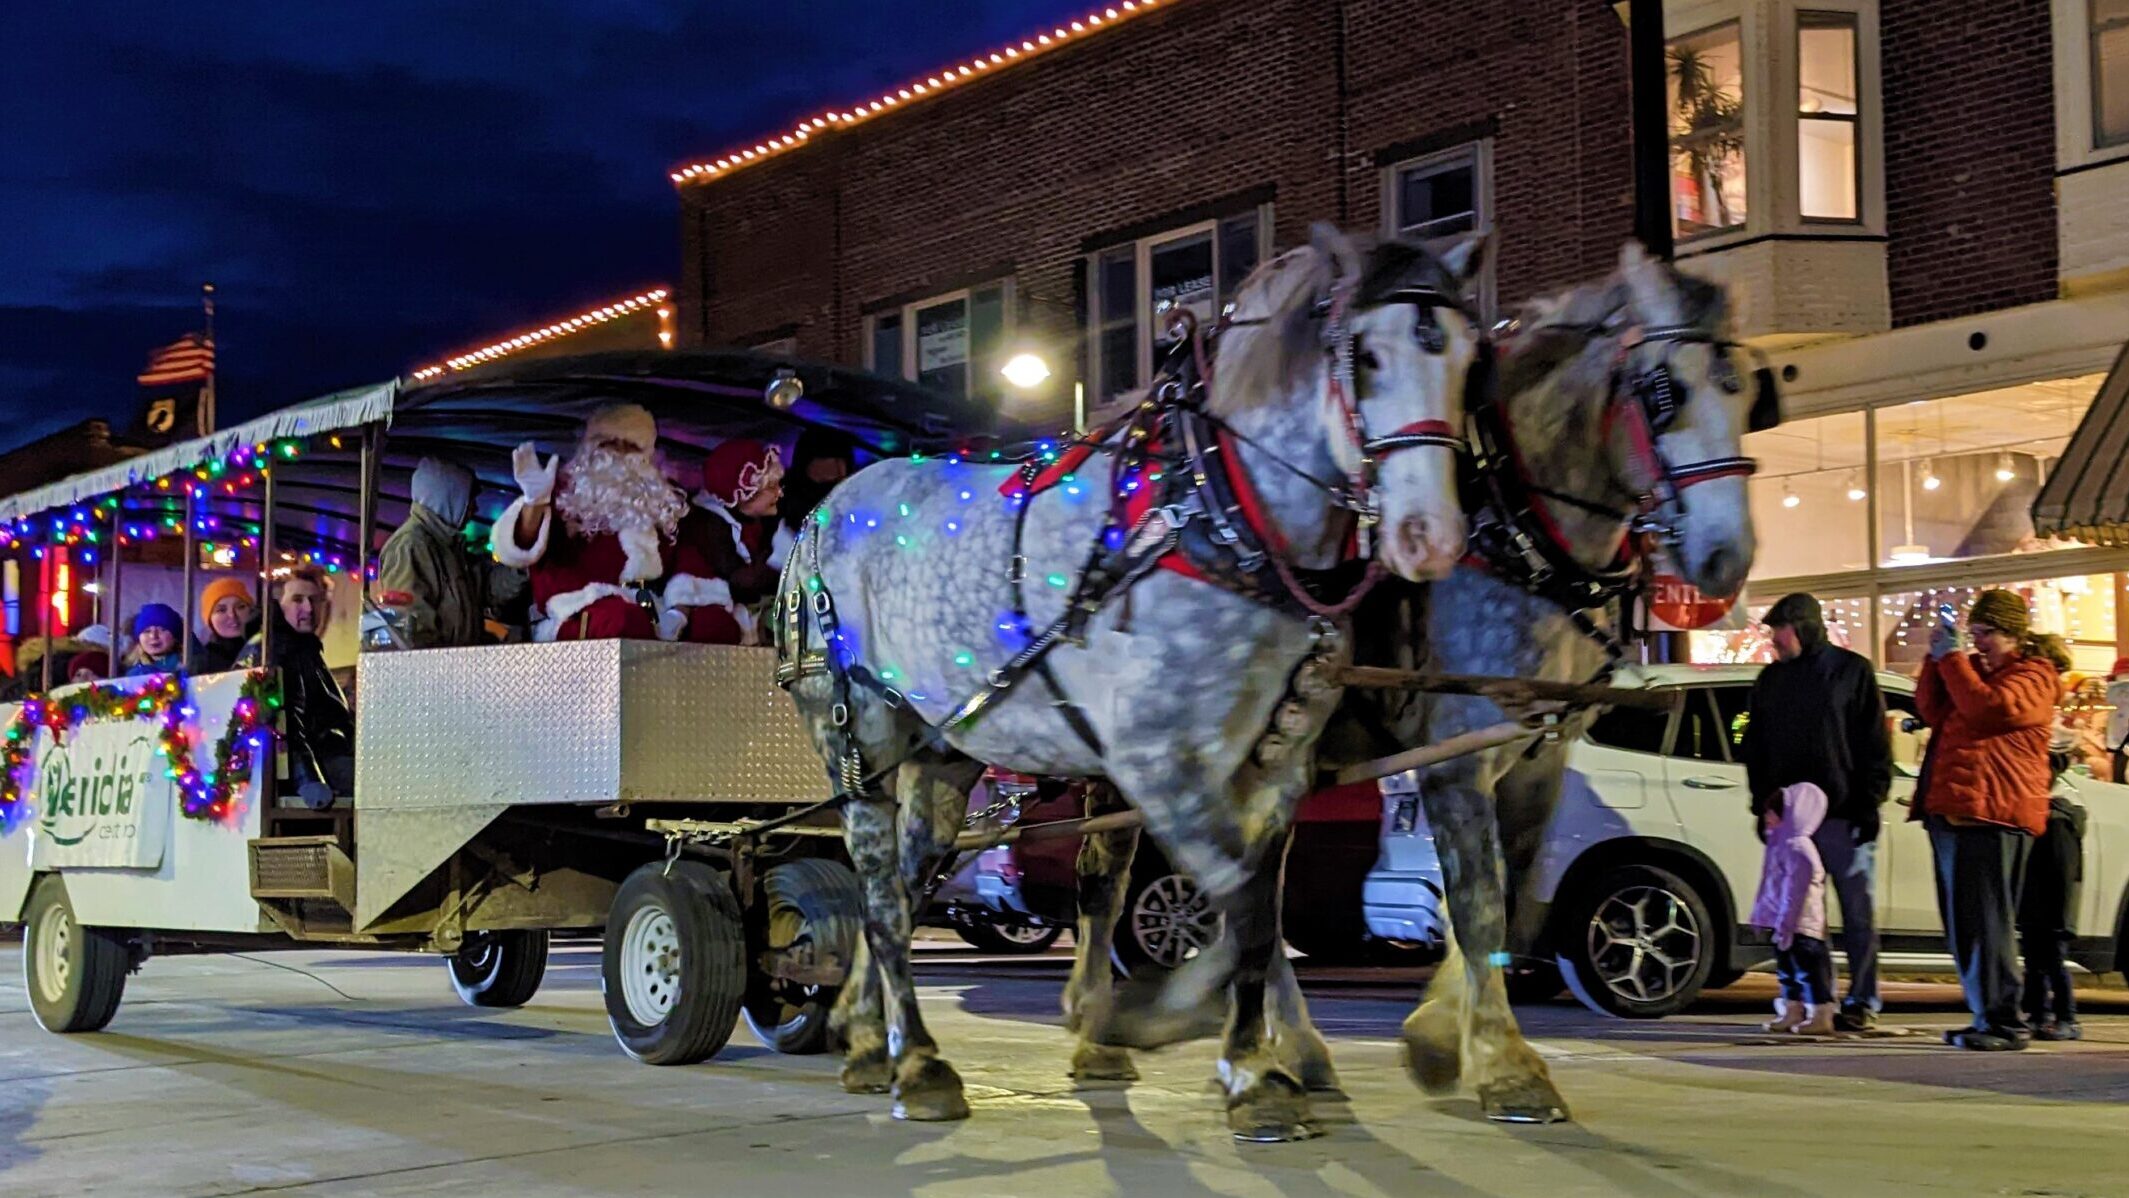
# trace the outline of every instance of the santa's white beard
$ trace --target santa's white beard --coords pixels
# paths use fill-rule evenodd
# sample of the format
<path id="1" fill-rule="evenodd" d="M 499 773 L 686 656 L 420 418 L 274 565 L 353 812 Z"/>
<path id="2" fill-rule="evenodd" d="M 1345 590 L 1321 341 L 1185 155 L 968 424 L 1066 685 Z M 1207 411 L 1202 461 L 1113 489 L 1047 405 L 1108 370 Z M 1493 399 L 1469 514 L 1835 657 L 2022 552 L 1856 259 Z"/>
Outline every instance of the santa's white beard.
<path id="1" fill-rule="evenodd" d="M 570 461 L 555 505 L 570 528 L 585 536 L 651 531 L 670 538 L 688 507 L 684 495 L 663 477 L 652 454 L 619 450 L 603 444 L 581 447 Z"/>

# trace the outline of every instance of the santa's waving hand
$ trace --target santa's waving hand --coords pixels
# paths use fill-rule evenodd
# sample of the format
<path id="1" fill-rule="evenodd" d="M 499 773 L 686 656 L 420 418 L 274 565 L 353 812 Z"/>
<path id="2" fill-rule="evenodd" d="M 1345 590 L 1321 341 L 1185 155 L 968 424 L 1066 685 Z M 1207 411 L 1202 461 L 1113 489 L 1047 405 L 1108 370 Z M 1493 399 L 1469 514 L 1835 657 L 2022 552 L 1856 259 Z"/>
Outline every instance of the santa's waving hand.
<path id="1" fill-rule="evenodd" d="M 657 429 L 649 412 L 636 404 L 616 404 L 594 411 L 566 467 L 549 458 L 543 462 L 533 444 L 520 445 L 512 456 L 513 473 L 522 493 L 496 523 L 494 551 L 499 563 L 528 570 L 534 600 L 542 617 L 535 627 L 535 639 L 654 638 L 656 631 L 648 586 L 666 573 L 664 557 L 687 506 L 684 496 L 663 477 L 656 459 Z"/>

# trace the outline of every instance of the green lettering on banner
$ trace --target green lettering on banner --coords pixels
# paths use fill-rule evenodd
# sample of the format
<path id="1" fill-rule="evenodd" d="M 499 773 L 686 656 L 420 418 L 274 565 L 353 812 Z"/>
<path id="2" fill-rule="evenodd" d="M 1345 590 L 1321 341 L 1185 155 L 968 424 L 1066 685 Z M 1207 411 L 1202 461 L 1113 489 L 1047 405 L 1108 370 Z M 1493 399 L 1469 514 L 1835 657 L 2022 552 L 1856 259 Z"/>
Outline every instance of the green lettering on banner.
<path id="1" fill-rule="evenodd" d="M 116 812 L 121 815 L 131 815 L 138 777 L 138 772 L 128 767 L 117 779 L 115 788 Z"/>

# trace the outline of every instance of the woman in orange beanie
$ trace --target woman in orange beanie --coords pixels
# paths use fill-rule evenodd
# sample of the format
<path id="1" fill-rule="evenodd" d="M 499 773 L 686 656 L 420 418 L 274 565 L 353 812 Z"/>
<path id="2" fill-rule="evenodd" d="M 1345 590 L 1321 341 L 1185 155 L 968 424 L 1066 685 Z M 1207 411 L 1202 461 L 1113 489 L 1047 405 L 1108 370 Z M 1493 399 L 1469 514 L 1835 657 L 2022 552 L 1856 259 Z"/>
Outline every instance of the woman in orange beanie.
<path id="1" fill-rule="evenodd" d="M 205 628 L 201 646 L 194 664 L 196 673 L 205 674 L 234 670 L 236 658 L 250 637 L 258 631 L 257 606 L 247 582 L 233 577 L 223 577 L 210 583 L 202 590 L 199 606 Z"/>

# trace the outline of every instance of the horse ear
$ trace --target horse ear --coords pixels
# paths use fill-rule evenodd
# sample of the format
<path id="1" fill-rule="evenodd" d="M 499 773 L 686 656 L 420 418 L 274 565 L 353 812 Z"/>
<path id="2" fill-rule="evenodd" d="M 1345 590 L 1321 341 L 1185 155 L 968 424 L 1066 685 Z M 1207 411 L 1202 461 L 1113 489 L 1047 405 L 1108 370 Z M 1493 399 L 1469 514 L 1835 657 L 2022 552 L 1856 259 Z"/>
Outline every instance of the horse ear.
<path id="1" fill-rule="evenodd" d="M 1357 280 L 1363 272 L 1365 265 L 1360 249 L 1349 235 L 1328 222 L 1314 222 L 1310 229 L 1310 245 L 1334 264 L 1335 276 L 1342 283 Z"/>
<path id="2" fill-rule="evenodd" d="M 1620 272 L 1643 321 L 1669 322 L 1676 319 L 1679 306 L 1676 290 L 1668 277 L 1663 263 L 1649 255 L 1638 240 L 1629 240 L 1622 248 L 1620 259 Z"/>
<path id="3" fill-rule="evenodd" d="M 1427 248 L 1460 282 L 1469 283 L 1482 272 L 1491 247 L 1490 234 L 1481 231 L 1468 233 L 1429 242 Z"/>

